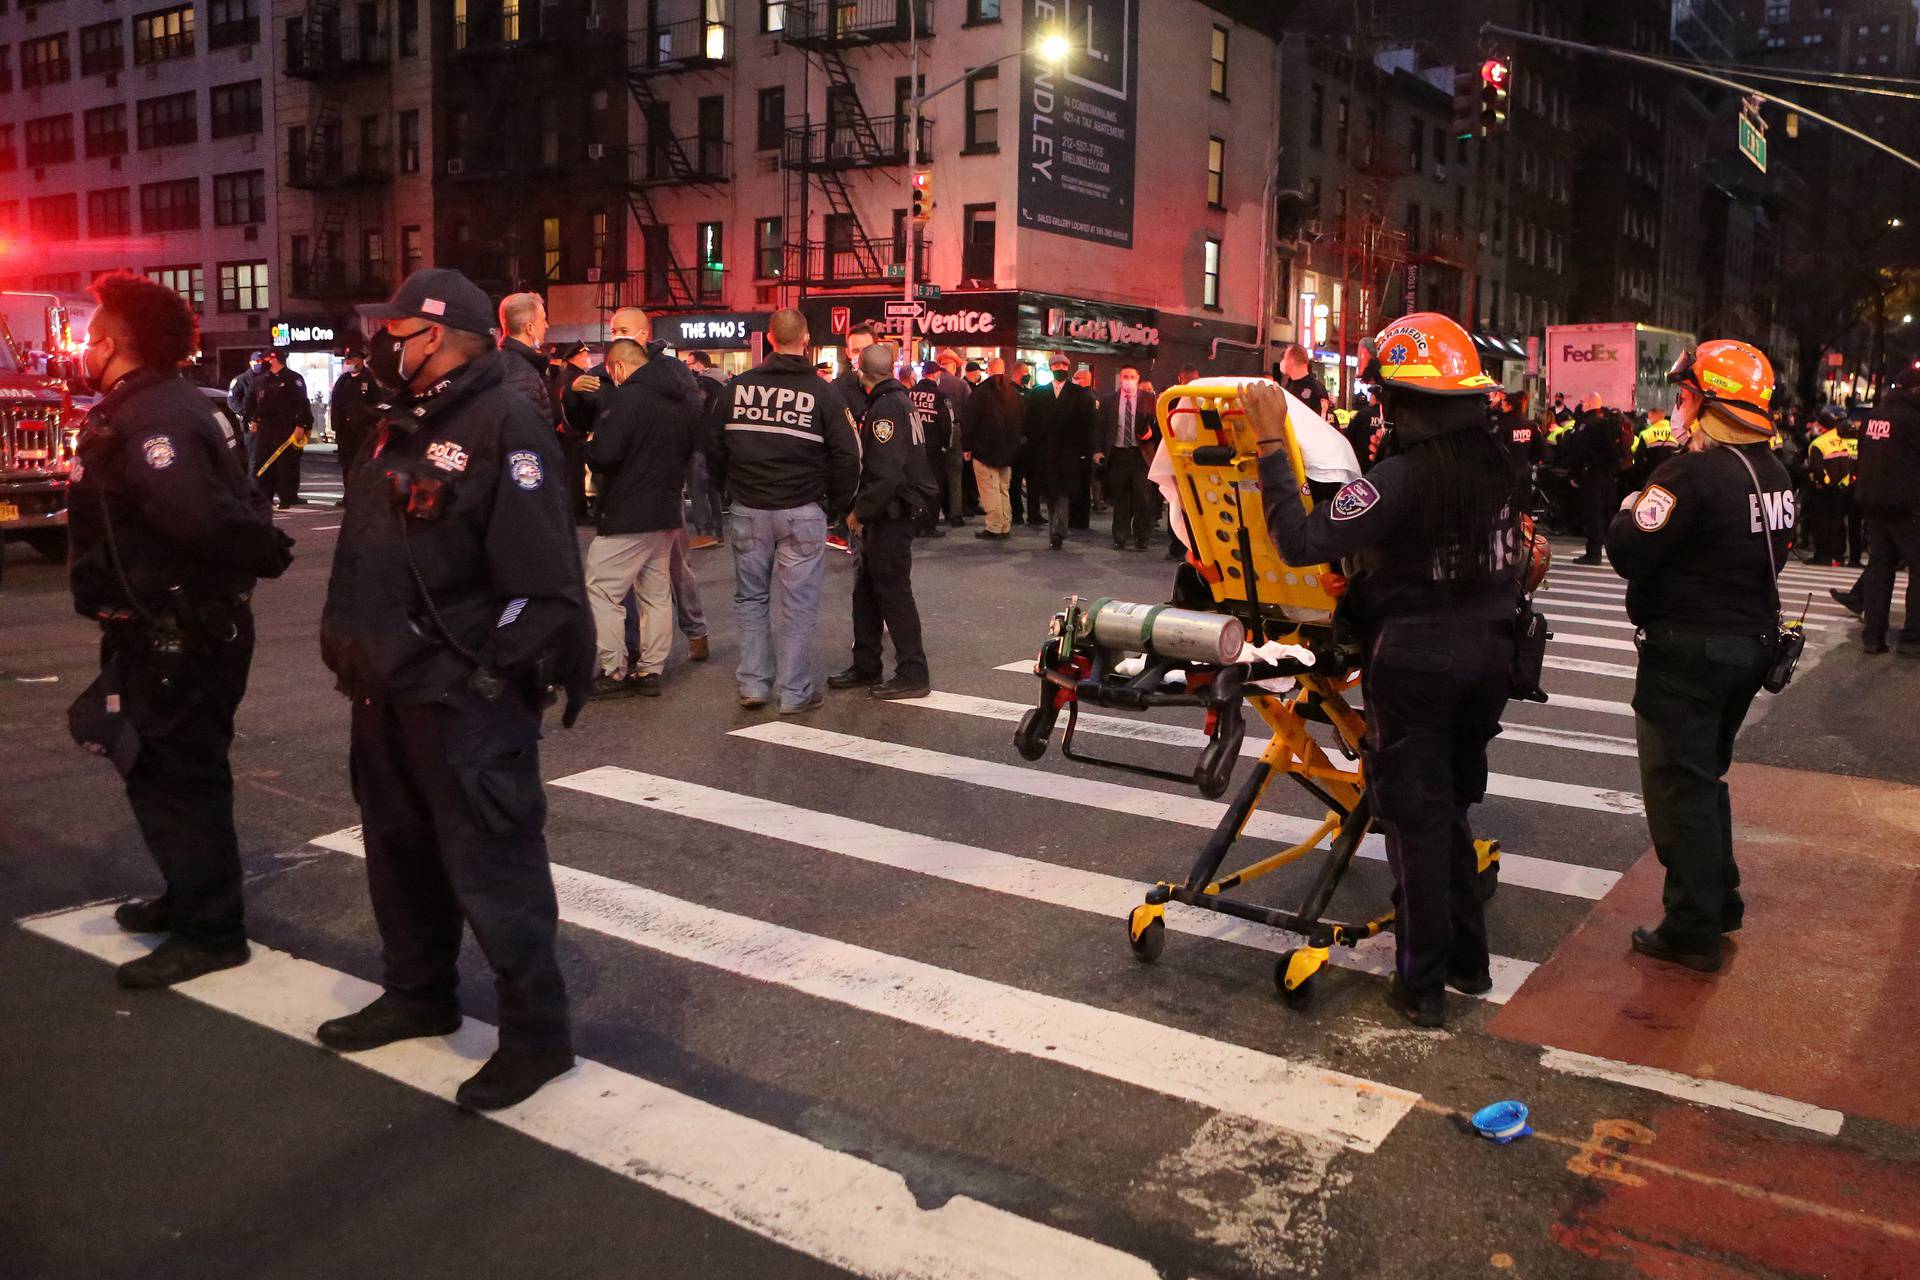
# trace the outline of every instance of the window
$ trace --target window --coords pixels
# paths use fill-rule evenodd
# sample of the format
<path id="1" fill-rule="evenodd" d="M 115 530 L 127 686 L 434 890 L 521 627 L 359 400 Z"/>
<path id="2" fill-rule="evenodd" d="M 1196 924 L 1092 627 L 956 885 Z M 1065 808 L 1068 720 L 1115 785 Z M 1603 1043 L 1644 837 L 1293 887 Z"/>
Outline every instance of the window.
<path id="1" fill-rule="evenodd" d="M 141 100 L 136 104 L 136 123 L 138 146 L 143 150 L 172 145 L 190 145 L 198 141 L 195 92 L 187 92 Z"/>
<path id="2" fill-rule="evenodd" d="M 1432 150 L 1434 162 L 1433 173 L 1437 180 L 1444 181 L 1447 176 L 1447 150 L 1445 133 L 1441 126 L 1434 125 L 1432 131 Z"/>
<path id="3" fill-rule="evenodd" d="M 550 281 L 559 280 L 561 272 L 561 242 L 560 219 L 556 217 L 544 217 L 542 221 L 543 278 Z"/>
<path id="4" fill-rule="evenodd" d="M 1406 225 L 1407 245 L 1409 252 L 1416 253 L 1421 252 L 1422 214 L 1421 206 L 1415 202 L 1410 202 L 1407 209 Z"/>
<path id="5" fill-rule="evenodd" d="M 419 16 L 417 0 L 396 0 L 399 54 L 404 57 L 418 56 L 419 51 Z"/>
<path id="6" fill-rule="evenodd" d="M 19 160 L 14 139 L 15 126 L 11 124 L 0 124 L 0 172 L 9 172 L 18 169 Z M 0 207 L 12 209 L 17 217 L 18 201 L 9 201 Z M 0 231 L 14 229 L 4 223 L 0 223 Z"/>
<path id="7" fill-rule="evenodd" d="M 966 25 L 993 22 L 1001 21 L 1001 0 L 968 0 Z"/>
<path id="8" fill-rule="evenodd" d="M 996 268 L 996 206 L 992 204 L 966 205 L 963 211 L 963 278 L 985 282 L 994 280 Z"/>
<path id="9" fill-rule="evenodd" d="M 27 120 L 24 131 L 27 166 L 34 167 L 70 161 L 75 157 L 72 115 L 64 114 Z"/>
<path id="10" fill-rule="evenodd" d="M 33 239 L 44 242 L 70 241 L 79 238 L 79 218 L 77 196 L 71 194 L 31 198 L 28 201 L 28 228 Z"/>
<path id="11" fill-rule="evenodd" d="M 1314 84 L 1311 89 L 1307 131 L 1308 135 L 1307 140 L 1309 145 L 1317 149 L 1323 147 L 1325 108 L 1325 91 L 1322 85 Z"/>
<path id="12" fill-rule="evenodd" d="M 260 37 L 259 19 L 255 11 L 255 0 L 208 0 L 208 49 L 219 49 L 257 43 Z"/>
<path id="13" fill-rule="evenodd" d="M 1416 116 L 1410 120 L 1409 139 L 1409 161 L 1412 172 L 1421 172 L 1424 166 L 1426 130 L 1424 123 Z"/>
<path id="14" fill-rule="evenodd" d="M 760 0 L 760 30 L 764 33 L 777 33 L 785 30 L 786 5 L 785 0 Z"/>
<path id="15" fill-rule="evenodd" d="M 198 312 L 204 305 L 204 269 L 198 265 L 148 267 L 142 273 L 148 278 L 176 291 Z"/>
<path id="16" fill-rule="evenodd" d="M 980 72 L 966 81 L 966 136 L 965 151 L 970 152 L 998 152 L 998 67 L 993 67 Z"/>
<path id="17" fill-rule="evenodd" d="M 1323 180 L 1318 176 L 1307 178 L 1304 190 L 1307 206 L 1314 217 L 1319 218 L 1322 212 L 1323 196 Z"/>
<path id="18" fill-rule="evenodd" d="M 134 37 L 133 60 L 136 66 L 191 56 L 193 52 L 194 11 L 191 3 L 138 15 L 133 19 Z"/>
<path id="19" fill-rule="evenodd" d="M 210 88 L 210 136 L 214 139 L 257 134 L 263 130 L 261 80 L 233 83 Z"/>
<path id="20" fill-rule="evenodd" d="M 20 76 L 22 85 L 29 88 L 64 82 L 70 78 L 71 70 L 68 53 L 68 38 L 64 33 L 26 41 L 20 45 Z"/>
<path id="21" fill-rule="evenodd" d="M 561 146 L 558 103 L 549 97 L 541 102 L 539 110 L 540 138 L 540 165 L 550 168 L 558 167 L 561 159 L 560 152 Z"/>
<path id="22" fill-rule="evenodd" d="M 1349 99 L 1342 97 L 1337 106 L 1335 129 L 1335 147 L 1337 155 L 1344 158 L 1348 155 L 1349 143 L 1351 109 Z"/>
<path id="23" fill-rule="evenodd" d="M 12 93 L 14 87 L 10 59 L 11 53 L 11 47 L 0 43 L 0 94 Z"/>
<path id="24" fill-rule="evenodd" d="M 1206 309 L 1220 310 L 1221 240 L 1209 237 L 1204 241 L 1202 304 Z"/>
<path id="25" fill-rule="evenodd" d="M 417 224 L 401 227 L 402 270 L 404 274 L 409 275 L 423 266 L 422 229 Z"/>
<path id="26" fill-rule="evenodd" d="M 218 311 L 223 312 L 260 312 L 269 308 L 268 265 L 265 261 L 218 264 Z"/>
<path id="27" fill-rule="evenodd" d="M 1210 91 L 1214 96 L 1227 97 L 1227 69 L 1229 33 L 1226 27 L 1216 25 L 1212 27 L 1210 51 Z"/>
<path id="28" fill-rule="evenodd" d="M 597 212 L 592 215 L 590 225 L 590 266 L 594 272 L 603 271 L 607 264 L 610 244 L 609 215 L 604 212 Z"/>
<path id="29" fill-rule="evenodd" d="M 121 22 L 115 20 L 84 27 L 79 31 L 80 71 L 82 77 L 117 72 L 124 68 L 125 60 Z"/>
<path id="30" fill-rule="evenodd" d="M 399 173 L 415 173 L 421 170 L 421 133 L 420 114 L 418 110 L 407 110 L 398 114 L 399 148 Z"/>
<path id="31" fill-rule="evenodd" d="M 724 283 L 724 248 L 723 225 L 719 222 L 705 222 L 697 225 L 696 232 L 699 271 L 697 283 L 698 296 L 703 300 L 718 300 L 722 295 Z"/>
<path id="32" fill-rule="evenodd" d="M 755 278 L 763 280 L 779 279 L 782 275 L 783 260 L 783 220 L 779 216 L 756 219 L 755 228 Z"/>
<path id="33" fill-rule="evenodd" d="M 87 227 L 89 238 L 123 237 L 131 234 L 132 228 L 130 193 L 128 187 L 111 188 L 87 192 Z"/>
<path id="34" fill-rule="evenodd" d="M 385 284 L 387 280 L 387 268 L 383 233 L 378 227 L 363 231 L 361 247 L 361 280 L 363 284 Z"/>
<path id="35" fill-rule="evenodd" d="M 117 104 L 87 110 L 83 116 L 84 152 L 89 159 L 125 154 L 128 148 L 124 105 Z"/>
<path id="36" fill-rule="evenodd" d="M 199 178 L 189 178 L 142 185 L 140 189 L 141 229 L 144 233 L 192 229 L 200 227 Z"/>
<path id="37" fill-rule="evenodd" d="M 761 151 L 778 150 L 783 146 L 785 119 L 785 86 L 773 86 L 759 90 L 756 111 L 756 149 Z"/>
<path id="38" fill-rule="evenodd" d="M 213 180 L 213 194 L 215 210 L 214 225 L 219 226 L 253 225 L 265 222 L 265 183 L 263 170 L 216 175 Z"/>

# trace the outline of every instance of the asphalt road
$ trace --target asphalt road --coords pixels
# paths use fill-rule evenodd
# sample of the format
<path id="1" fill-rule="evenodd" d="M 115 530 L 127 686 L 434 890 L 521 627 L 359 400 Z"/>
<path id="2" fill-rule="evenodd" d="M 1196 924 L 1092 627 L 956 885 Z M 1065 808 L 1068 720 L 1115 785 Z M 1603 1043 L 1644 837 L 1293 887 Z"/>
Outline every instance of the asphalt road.
<path id="1" fill-rule="evenodd" d="M 1163 600 L 1170 567 L 1158 554 L 1115 554 L 1099 529 L 1052 554 L 1036 529 L 999 548 L 961 533 L 918 548 L 916 579 L 936 691 L 931 703 L 883 705 L 846 693 L 799 721 L 735 708 L 728 552 L 697 552 L 714 658 L 694 666 L 677 637 L 664 698 L 594 705 L 573 732 L 551 725 L 543 749 L 563 932 L 582 1071 L 496 1121 L 458 1112 L 447 1100 L 467 1041 L 373 1063 L 331 1056 L 298 1032 L 379 972 L 346 775 L 347 708 L 317 660 L 314 634 L 339 512 L 311 506 L 280 518 L 298 540 L 296 566 L 257 594 L 258 654 L 233 756 L 256 961 L 200 993 L 122 994 L 101 961 L 126 943 L 82 912 L 0 931 L 0 1228 L 10 1276 L 664 1275 L 1528 1276 L 1920 1274 L 1920 1209 L 1873 1216 L 1870 1264 L 1828 1272 L 1676 1233 L 1597 1241 L 1579 1216 L 1617 1187 L 1596 1123 L 1675 1133 L 1698 1123 L 1746 1152 L 1800 1150 L 1897 1163 L 1920 1159 L 1913 1132 L 1847 1115 L 1839 1135 L 1543 1065 L 1541 1047 L 1488 1032 L 1497 1004 L 1454 996 L 1448 1032 L 1413 1032 L 1384 1009 L 1380 977 L 1336 966 L 1306 1013 L 1276 1000 L 1271 938 L 1174 936 L 1158 965 L 1137 964 L 1123 943 L 1124 907 L 1146 883 L 1184 875 L 1212 817 L 1191 790 L 1061 760 L 1020 761 L 1009 718 L 1034 695 L 1033 677 L 996 668 L 1031 657 L 1065 594 Z M 1545 962 L 1647 848 L 1629 715 L 1631 640 L 1610 573 L 1563 567 L 1546 597 L 1556 619 L 1549 705 L 1512 708 L 1476 826 L 1511 854 L 1489 928 L 1514 984 Z M 9 921 L 150 891 L 157 885 L 113 775 L 67 741 L 63 709 L 92 676 L 91 627 L 71 614 L 60 570 L 11 547 L 0 607 L 0 728 L 6 736 L 0 907 Z M 1823 587 L 1841 575 L 1794 568 L 1820 626 L 1794 688 L 1761 704 L 1741 756 L 1791 769 L 1920 782 L 1919 664 L 1863 657 Z M 1761 1229 L 1849 1212 L 1676 1158 L 1640 1171 L 1676 1204 L 1712 1192 Z M 850 562 L 833 555 L 816 654 L 823 675 L 844 663 Z M 1469 1136 L 1462 1116 L 1507 1097 L 1528 1102 L 1538 1133 L 1504 1148 Z M 1359 861 L 1335 909 L 1377 910 L 1389 884 L 1383 862 Z M 464 994 L 470 1021 L 493 1022 L 491 984 L 469 946 Z M 1305 792 L 1274 792 L 1272 820 L 1319 816 Z M 1111 736 L 1084 742 L 1142 758 L 1185 748 Z M 1260 901 L 1297 898 L 1308 867 L 1263 881 Z"/>

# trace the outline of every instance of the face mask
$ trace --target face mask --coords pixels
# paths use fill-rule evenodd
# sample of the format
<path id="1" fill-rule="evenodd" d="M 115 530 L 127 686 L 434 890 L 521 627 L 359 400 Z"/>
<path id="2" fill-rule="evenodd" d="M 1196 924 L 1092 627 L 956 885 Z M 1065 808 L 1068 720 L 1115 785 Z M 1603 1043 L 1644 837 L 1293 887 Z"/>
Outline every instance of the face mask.
<path id="1" fill-rule="evenodd" d="M 110 354 L 96 368 L 93 362 L 93 353 L 100 344 L 96 341 L 90 341 L 84 349 L 75 369 L 76 380 L 84 390 L 93 393 L 100 393 L 103 389 L 102 384 L 106 370 L 112 359 Z"/>
<path id="2" fill-rule="evenodd" d="M 384 330 L 372 336 L 367 364 L 377 382 L 393 391 L 405 391 L 409 384 L 409 375 L 405 367 L 405 347 L 412 340 L 429 331 L 426 327 L 409 334 L 400 335 Z"/>

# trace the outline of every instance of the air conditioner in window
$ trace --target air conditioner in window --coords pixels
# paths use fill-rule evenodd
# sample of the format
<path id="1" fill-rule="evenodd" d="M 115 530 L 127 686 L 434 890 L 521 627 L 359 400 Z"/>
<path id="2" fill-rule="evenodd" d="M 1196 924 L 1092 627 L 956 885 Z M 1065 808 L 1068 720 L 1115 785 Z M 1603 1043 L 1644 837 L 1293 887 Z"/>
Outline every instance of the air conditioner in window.
<path id="1" fill-rule="evenodd" d="M 464 172 L 464 160 L 459 158 L 447 160 L 446 171 L 449 176 L 461 176 Z"/>
<path id="2" fill-rule="evenodd" d="M 602 277 L 602 270 L 598 267 L 588 267 L 585 272 L 585 276 L 586 282 L 596 284 L 600 282 Z"/>
<path id="3" fill-rule="evenodd" d="M 593 161 L 603 160 L 606 155 L 606 145 L 601 143 L 589 143 L 586 148 L 586 156 L 588 160 Z"/>

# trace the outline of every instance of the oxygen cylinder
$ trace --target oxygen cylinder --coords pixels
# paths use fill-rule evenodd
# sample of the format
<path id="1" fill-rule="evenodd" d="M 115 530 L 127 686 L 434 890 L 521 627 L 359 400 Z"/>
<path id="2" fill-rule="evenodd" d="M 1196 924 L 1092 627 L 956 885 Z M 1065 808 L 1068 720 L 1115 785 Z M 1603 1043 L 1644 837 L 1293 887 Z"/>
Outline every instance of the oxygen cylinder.
<path id="1" fill-rule="evenodd" d="M 1177 660 L 1224 665 L 1236 661 L 1245 643 L 1245 628 L 1239 619 L 1225 614 L 1182 609 L 1169 606 L 1098 599 L 1083 611 L 1082 635 L 1101 647 L 1149 654 Z"/>

